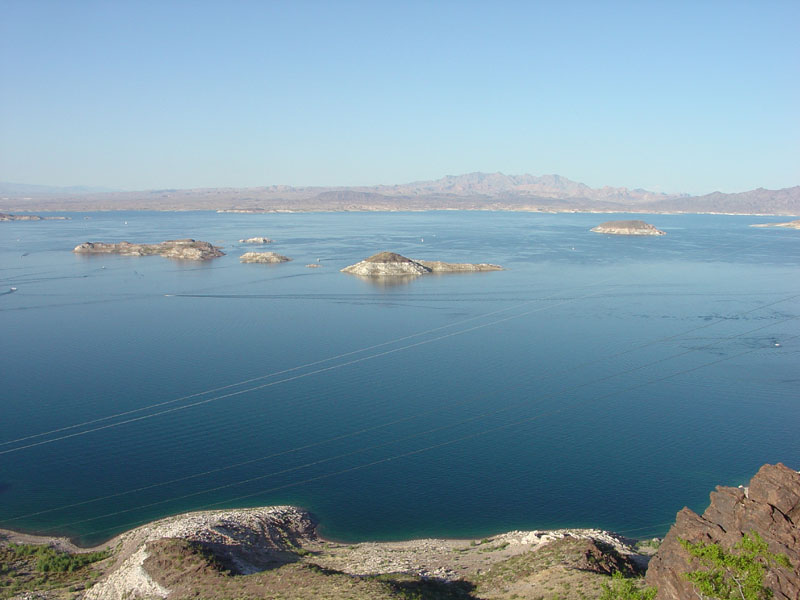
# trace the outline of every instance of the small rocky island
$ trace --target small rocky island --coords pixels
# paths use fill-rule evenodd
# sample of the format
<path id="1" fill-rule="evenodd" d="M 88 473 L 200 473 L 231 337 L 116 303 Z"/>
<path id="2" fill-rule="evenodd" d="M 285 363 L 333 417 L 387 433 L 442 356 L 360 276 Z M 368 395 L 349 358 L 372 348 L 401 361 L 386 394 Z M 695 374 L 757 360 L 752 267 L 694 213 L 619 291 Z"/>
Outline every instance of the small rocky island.
<path id="1" fill-rule="evenodd" d="M 259 237 L 255 237 L 244 239 L 240 239 L 239 242 L 249 244 L 269 244 L 273 242 L 270 238 L 258 236 Z"/>
<path id="2" fill-rule="evenodd" d="M 292 260 L 291 258 L 272 252 L 247 252 L 240 257 L 240 262 L 245 263 L 265 263 L 270 264 L 287 262 Z"/>
<path id="3" fill-rule="evenodd" d="M 160 243 L 152 244 L 132 243 L 125 241 L 117 243 L 85 242 L 75 247 L 73 252 L 83 254 L 116 254 L 132 256 L 139 256 L 160 255 L 166 258 L 189 260 L 206 260 L 225 255 L 220 249 L 208 242 L 191 239 L 167 240 Z"/>
<path id="4" fill-rule="evenodd" d="M 414 276 L 432 273 L 470 272 L 485 271 L 494 271 L 503 270 L 501 266 L 484 263 L 479 264 L 461 263 L 449 263 L 438 261 L 428 261 L 411 259 L 392 252 L 380 252 L 356 264 L 343 268 L 340 272 L 364 276 Z"/>
<path id="5" fill-rule="evenodd" d="M 778 227 L 796 229 L 800 230 L 800 219 L 781 223 L 776 223 L 754 224 L 750 226 L 752 227 L 764 228 L 769 227 Z"/>
<path id="6" fill-rule="evenodd" d="M 0 222 L 5 221 L 30 221 L 53 220 L 70 220 L 70 217 L 62 216 L 42 216 L 30 214 L 24 215 L 19 215 L 4 213 L 0 213 Z"/>
<path id="7" fill-rule="evenodd" d="M 665 232 L 658 229 L 652 225 L 640 220 L 623 220 L 619 221 L 607 221 L 591 229 L 592 232 L 617 235 L 665 235 Z"/>

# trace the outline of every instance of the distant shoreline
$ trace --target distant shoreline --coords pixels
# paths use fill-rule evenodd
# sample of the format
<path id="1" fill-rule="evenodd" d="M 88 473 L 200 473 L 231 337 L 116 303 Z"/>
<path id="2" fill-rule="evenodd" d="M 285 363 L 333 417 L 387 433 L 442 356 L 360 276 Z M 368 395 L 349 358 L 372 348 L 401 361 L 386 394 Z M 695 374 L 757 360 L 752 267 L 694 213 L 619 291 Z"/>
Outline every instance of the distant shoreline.
<path id="1" fill-rule="evenodd" d="M 333 213 L 412 213 L 435 212 L 481 212 L 504 213 L 565 214 L 595 214 L 599 215 L 618 214 L 645 215 L 665 215 L 669 216 L 688 215 L 738 216 L 769 217 L 800 217 L 800 213 L 776 212 L 726 212 L 704 211 L 652 211 L 630 210 L 592 210 L 572 209 L 554 210 L 530 208 L 445 208 L 362 208 L 345 209 L 325 208 L 279 209 L 221 209 L 189 207 L 183 208 L 102 208 L 68 209 L 44 208 L 8 209 L 0 206 L 0 212 L 29 215 L 38 214 L 71 214 L 129 212 L 179 213 L 184 212 L 204 212 L 222 214 L 256 215 L 275 214 L 310 214 Z M 37 221 L 20 221 L 28 223 Z"/>
<path id="2" fill-rule="evenodd" d="M 392 184 L 344 186 L 316 185 L 311 186 L 273 185 L 262 186 L 147 189 L 124 191 L 48 187 L 0 183 L 0 205 L 12 211 L 139 210 L 194 210 L 278 212 L 484 210 L 543 212 L 636 213 L 641 214 L 725 214 L 792 215 L 800 213 L 800 185 L 778 189 L 759 188 L 736 192 L 714 192 L 698 195 L 652 191 L 644 189 L 612 186 L 592 187 L 556 174 L 537 176 L 529 174 L 509 175 L 501 173 L 474 172 L 431 180 Z"/>
<path id="3" fill-rule="evenodd" d="M 73 553 L 98 551 L 112 546 L 119 534 L 100 544 L 93 546 L 82 546 L 76 543 L 70 538 L 63 536 L 51 536 L 0 528 L 0 541 L 4 541 L 19 544 L 49 545 L 59 550 Z"/>
<path id="4" fill-rule="evenodd" d="M 134 531 L 167 521 L 183 520 L 190 516 L 208 514 L 219 512 L 242 513 L 271 508 L 271 505 L 262 507 L 248 507 L 214 510 L 194 510 L 158 517 L 125 530 L 99 543 L 91 545 L 82 545 L 74 538 L 61 535 L 47 535 L 39 533 L 0 528 L 0 541 L 18 544 L 47 545 L 64 552 L 75 553 L 93 552 L 113 548 L 123 536 L 128 536 Z M 339 539 L 318 533 L 320 523 L 316 522 L 315 535 L 321 540 L 328 543 L 345 545 L 360 544 L 383 545 L 410 544 L 424 540 L 441 540 L 447 542 L 467 542 L 474 540 L 524 532 L 518 529 L 503 530 L 479 536 L 451 536 L 431 535 L 395 538 L 387 540 L 365 539 L 361 540 Z M 558 528 L 539 529 L 529 530 L 544 533 L 565 531 L 586 532 L 601 532 L 632 542 L 644 539 L 653 539 L 653 534 L 641 538 L 626 536 L 614 531 L 595 527 L 562 527 Z M 654 537 L 663 537 L 664 533 Z"/>

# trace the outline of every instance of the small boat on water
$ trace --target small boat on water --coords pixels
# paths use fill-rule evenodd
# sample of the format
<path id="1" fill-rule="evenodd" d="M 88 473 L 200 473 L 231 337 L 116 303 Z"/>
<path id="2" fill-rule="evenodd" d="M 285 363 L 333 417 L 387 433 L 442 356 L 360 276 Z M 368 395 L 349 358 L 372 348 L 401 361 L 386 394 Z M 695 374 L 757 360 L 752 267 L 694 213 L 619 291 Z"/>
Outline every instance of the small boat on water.
<path id="1" fill-rule="evenodd" d="M 10 292 L 14 292 L 17 291 L 18 288 L 16 287 L 10 287 Z"/>

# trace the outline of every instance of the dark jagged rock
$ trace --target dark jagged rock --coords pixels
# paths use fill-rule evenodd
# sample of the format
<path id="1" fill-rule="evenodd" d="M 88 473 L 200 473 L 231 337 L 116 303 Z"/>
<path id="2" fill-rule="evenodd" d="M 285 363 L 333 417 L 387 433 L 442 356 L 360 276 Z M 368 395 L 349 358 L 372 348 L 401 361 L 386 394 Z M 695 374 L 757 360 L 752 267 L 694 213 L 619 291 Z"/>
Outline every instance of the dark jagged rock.
<path id="1" fill-rule="evenodd" d="M 680 544 L 681 539 L 696 543 L 717 543 L 727 550 L 742 539 L 745 533 L 757 532 L 768 545 L 770 552 L 786 554 L 793 568 L 771 567 L 766 574 L 765 585 L 773 591 L 775 600 L 797 600 L 800 596 L 800 473 L 779 464 L 764 465 L 752 479 L 749 486 L 737 488 L 719 486 L 710 495 L 710 504 L 701 517 L 686 507 L 677 514 L 676 521 L 650 562 L 646 578 L 647 584 L 658 588 L 658 600 L 696 600 L 697 595 L 692 584 L 683 578 L 682 574 L 697 569 L 699 565 Z"/>
<path id="2" fill-rule="evenodd" d="M 612 575 L 617 572 L 630 576 L 640 575 L 642 570 L 631 557 L 630 555 L 621 555 L 613 546 L 594 540 L 587 540 L 586 547 L 580 560 L 576 566 L 577 569 L 607 575 Z"/>

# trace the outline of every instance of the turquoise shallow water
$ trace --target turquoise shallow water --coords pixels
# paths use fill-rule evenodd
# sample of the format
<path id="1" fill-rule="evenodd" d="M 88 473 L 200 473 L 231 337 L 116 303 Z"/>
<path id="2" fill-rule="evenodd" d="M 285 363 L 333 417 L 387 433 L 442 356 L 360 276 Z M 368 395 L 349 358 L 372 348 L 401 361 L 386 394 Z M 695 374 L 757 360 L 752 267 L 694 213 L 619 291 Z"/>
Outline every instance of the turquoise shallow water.
<path id="1" fill-rule="evenodd" d="M 779 461 L 800 469 L 798 372 L 800 344 L 800 236 L 793 230 L 749 228 L 751 223 L 786 220 L 771 217 L 655 215 L 644 218 L 669 234 L 662 237 L 633 238 L 590 234 L 591 226 L 622 215 L 495 213 L 339 213 L 251 215 L 192 213 L 76 213 L 70 221 L 0 223 L 0 387 L 0 527 L 69 535 L 90 544 L 152 518 L 199 508 L 290 503 L 308 508 L 320 519 L 324 535 L 344 540 L 397 539 L 424 536 L 479 536 L 511 529 L 596 526 L 643 537 L 663 533 L 684 504 L 702 511 L 715 484 L 744 484 L 762 463 Z M 503 272 L 428 276 L 390 286 L 339 273 L 339 269 L 383 249 L 422 259 L 502 264 Z M 182 263 L 155 257 L 77 256 L 69 251 L 81 241 L 156 241 L 188 236 L 224 245 L 227 256 L 205 263 Z M 260 234 L 275 239 L 269 249 L 295 259 L 280 265 L 239 264 L 238 255 L 252 249 L 236 240 Z"/>

